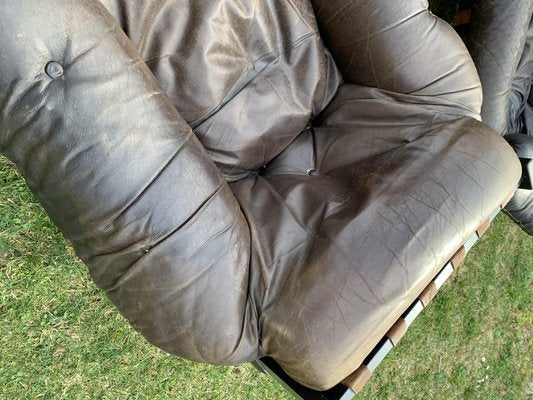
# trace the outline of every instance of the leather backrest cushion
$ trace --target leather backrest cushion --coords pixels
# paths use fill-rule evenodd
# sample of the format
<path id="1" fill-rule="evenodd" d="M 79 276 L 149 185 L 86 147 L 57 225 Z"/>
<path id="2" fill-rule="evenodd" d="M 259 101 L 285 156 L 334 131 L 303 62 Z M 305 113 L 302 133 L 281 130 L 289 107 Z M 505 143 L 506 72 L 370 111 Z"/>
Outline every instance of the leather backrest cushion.
<path id="1" fill-rule="evenodd" d="M 344 78 L 348 82 L 382 89 L 398 93 L 432 97 L 431 103 L 446 103 L 474 115 L 479 115 L 482 100 L 479 78 L 471 58 L 461 39 L 450 25 L 433 15 L 428 9 L 428 0 L 349 0 L 312 0 L 324 42 L 331 51 Z"/>
<path id="2" fill-rule="evenodd" d="M 209 154 L 228 179 L 233 180 L 247 176 L 250 170 L 264 166 L 291 143 L 314 115 L 318 114 L 327 105 L 340 83 L 340 77 L 331 57 L 322 44 L 311 5 L 308 0 L 139 0 L 134 2 L 127 0 L 103 0 L 104 4 L 116 18 L 181 114 L 192 127 Z"/>
<path id="3" fill-rule="evenodd" d="M 486 124 L 503 135 L 516 132 L 509 132 L 510 98 L 512 92 L 513 80 L 516 75 L 520 60 L 523 54 L 527 36 L 528 28 L 533 12 L 533 0 L 486 0 L 476 2 L 473 9 L 471 27 L 466 43 L 477 67 L 483 87 L 483 103 L 481 115 Z M 521 99 L 516 103 L 522 103 Z"/>

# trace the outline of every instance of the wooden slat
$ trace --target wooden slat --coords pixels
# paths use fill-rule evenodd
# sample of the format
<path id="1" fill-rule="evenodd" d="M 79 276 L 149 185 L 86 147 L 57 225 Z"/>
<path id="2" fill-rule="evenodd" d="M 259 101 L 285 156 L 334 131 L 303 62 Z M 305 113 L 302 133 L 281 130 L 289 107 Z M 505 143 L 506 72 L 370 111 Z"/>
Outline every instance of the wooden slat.
<path id="1" fill-rule="evenodd" d="M 436 286 L 432 281 L 421 294 L 419 297 L 420 301 L 421 300 L 425 307 L 427 307 L 430 302 L 434 297 L 438 291 L 437 287 Z"/>
<path id="2" fill-rule="evenodd" d="M 481 224 L 477 231 L 478 236 L 481 237 L 484 235 L 491 225 L 490 220 L 487 219 L 483 224 Z"/>
<path id="3" fill-rule="evenodd" d="M 357 394 L 364 386 L 372 375 L 371 371 L 365 366 L 361 365 L 356 371 L 342 381 L 344 385 L 350 388 Z"/>
<path id="4" fill-rule="evenodd" d="M 396 346 L 407 331 L 407 325 L 404 319 L 400 318 L 391 328 L 387 333 L 386 336 L 390 339 L 394 346 Z"/>
<path id="5" fill-rule="evenodd" d="M 457 269 L 464 260 L 466 256 L 466 252 L 464 246 L 462 246 L 452 257 L 450 260 L 455 270 L 456 269 Z"/>
<path id="6" fill-rule="evenodd" d="M 352 389 L 355 393 L 359 392 L 370 378 L 373 373 L 365 365 L 361 365 L 356 371 L 342 381 L 342 384 Z M 385 336 L 396 346 L 405 334 L 408 327 L 406 322 L 403 318 L 399 318 L 396 322 L 389 330 Z M 420 295 L 419 299 L 422 303 L 424 307 L 427 307 L 438 291 L 438 289 L 434 282 L 431 282 Z M 466 250 L 464 246 L 461 246 L 450 259 L 450 261 L 454 269 L 457 269 L 464 260 L 466 256 Z M 479 237 L 486 233 L 491 224 L 489 219 L 488 219 L 479 226 L 476 232 Z M 513 194 L 509 198 L 506 202 L 511 198 Z"/>
<path id="7" fill-rule="evenodd" d="M 467 24 L 471 22 L 471 18 L 472 14 L 471 10 L 465 10 L 458 12 L 455 16 L 453 22 L 453 26 L 457 26 Z"/>

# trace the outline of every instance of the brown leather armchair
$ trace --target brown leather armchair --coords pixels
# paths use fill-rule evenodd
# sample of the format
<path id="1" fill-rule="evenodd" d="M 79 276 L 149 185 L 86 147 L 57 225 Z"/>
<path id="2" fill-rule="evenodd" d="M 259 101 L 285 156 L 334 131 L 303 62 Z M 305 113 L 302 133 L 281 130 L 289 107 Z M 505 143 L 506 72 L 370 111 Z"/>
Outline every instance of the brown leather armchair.
<path id="1" fill-rule="evenodd" d="M 256 0 L 53 0 L 37 1 L 2 2 L 0 21 L 4 34 L 0 45 L 0 150 L 17 165 L 33 192 L 88 267 L 92 278 L 136 329 L 160 349 L 189 359 L 221 365 L 257 361 L 312 393 L 349 387 L 357 391 L 454 269 L 516 188 L 521 167 L 511 147 L 498 134 L 480 122 L 481 91 L 478 76 L 468 52 L 451 27 L 428 12 L 426 1 Z"/>
<path id="2" fill-rule="evenodd" d="M 484 96 L 481 114 L 483 122 L 497 131 L 511 144 L 522 161 L 523 177 L 520 187 L 506 207 L 507 212 L 528 234 L 533 235 L 533 93 L 531 89 L 533 81 L 533 0 L 518 0 L 510 2 L 506 0 L 475 1 L 468 37 L 466 41 L 480 75 Z"/>

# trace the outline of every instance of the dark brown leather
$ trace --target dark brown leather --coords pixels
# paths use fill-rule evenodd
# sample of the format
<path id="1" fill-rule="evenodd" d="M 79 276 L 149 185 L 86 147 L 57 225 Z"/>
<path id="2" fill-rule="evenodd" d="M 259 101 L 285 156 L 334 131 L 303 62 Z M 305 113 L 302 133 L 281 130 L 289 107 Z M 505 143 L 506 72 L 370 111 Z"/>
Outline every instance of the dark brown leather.
<path id="1" fill-rule="evenodd" d="M 475 119 L 451 114 L 453 109 L 442 106 L 418 104 L 419 98 L 355 85 L 344 85 L 334 100 L 317 121 L 313 130 L 304 132 L 256 178 L 230 184 L 250 224 L 252 240 L 252 264 L 259 266 L 265 288 L 258 292 L 262 305 L 260 320 L 263 350 L 277 360 L 289 374 L 310 387 L 325 388 L 337 383 L 354 370 L 440 269 L 450 256 L 487 217 L 488 210 L 497 208 L 517 180 L 517 167 L 512 151 L 505 141 Z M 309 177 L 305 172 L 316 168 L 319 176 Z"/>
<path id="2" fill-rule="evenodd" d="M 256 310 L 248 293 L 250 247 L 248 225 L 229 187 L 190 129 L 170 102 L 130 42 L 101 4 L 95 1 L 54 0 L 38 3 L 28 1 L 2 3 L 1 23 L 7 36 L 2 40 L 0 90 L 2 109 L 0 124 L 0 148 L 19 168 L 36 196 L 88 266 L 92 277 L 100 288 L 104 289 L 126 318 L 152 342 L 165 350 L 206 362 L 239 363 L 260 356 Z M 54 81 L 45 73 L 45 65 L 53 59 L 64 66 L 64 75 Z"/>
<path id="3" fill-rule="evenodd" d="M 510 98 L 513 94 L 512 88 L 520 60 L 525 48 L 528 29 L 533 11 L 533 0 L 484 0 L 475 2 L 472 16 L 472 20 L 467 41 L 468 48 L 475 62 L 482 82 L 484 95 L 481 115 L 485 123 L 503 135 L 510 133 L 518 133 L 509 131 L 510 117 Z"/>
<path id="4" fill-rule="evenodd" d="M 519 157 L 524 159 L 524 164 L 533 163 L 532 158 L 529 154 L 533 153 L 533 1 L 529 0 L 485 0 L 475 2 L 470 31 L 467 41 L 468 46 L 478 69 L 483 87 L 484 99 L 481 114 L 484 122 L 506 137 L 513 146 Z M 533 191 L 527 188 L 519 188 L 505 209 L 517 223 L 529 234 L 533 236 Z M 515 138 L 518 133 L 524 138 Z"/>
<path id="5" fill-rule="evenodd" d="M 123 27 L 142 57 L 182 116 L 192 127 L 210 156 L 228 179 L 233 180 L 245 178 L 251 170 L 257 169 L 268 163 L 299 135 L 313 115 L 319 114 L 330 101 L 340 83 L 340 77 L 332 58 L 322 44 L 311 5 L 305 0 L 264 0 L 260 1 L 240 0 L 177 1 L 173 0 L 102 0 Z"/>
<path id="6" fill-rule="evenodd" d="M 416 96 L 427 96 L 453 104 L 458 108 L 477 115 L 481 102 L 480 84 L 472 61 L 465 46 L 450 25 L 436 17 L 428 9 L 427 0 L 391 1 L 379 0 L 375 1 L 361 0 L 313 0 L 320 28 L 326 44 L 334 55 L 337 63 L 345 78 L 349 82 Z"/>
<path id="7" fill-rule="evenodd" d="M 316 390 L 331 387 L 351 374 L 453 253 L 515 187 L 520 173 L 519 161 L 504 140 L 478 120 L 481 97 L 477 75 L 463 45 L 450 28 L 428 12 L 424 1 L 364 2 L 314 1 L 320 27 L 346 80 L 345 84 L 319 34 L 311 3 L 304 0 L 183 0 L 151 1 L 87 0 L 20 1 L 2 3 L 0 22 L 5 36 L 0 41 L 0 150 L 17 164 L 33 192 L 88 266 L 91 275 L 129 321 L 153 343 L 166 351 L 195 360 L 219 364 L 237 364 L 270 354 L 294 379 Z"/>

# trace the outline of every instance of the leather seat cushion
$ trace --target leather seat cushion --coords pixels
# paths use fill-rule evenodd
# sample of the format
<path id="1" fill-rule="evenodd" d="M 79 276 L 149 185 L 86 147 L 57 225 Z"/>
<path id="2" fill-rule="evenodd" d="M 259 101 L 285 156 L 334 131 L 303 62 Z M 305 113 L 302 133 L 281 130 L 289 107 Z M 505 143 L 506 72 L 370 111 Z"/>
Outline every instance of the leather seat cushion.
<path id="1" fill-rule="evenodd" d="M 441 104 L 426 105 L 416 96 L 401 95 L 354 85 L 345 85 L 312 130 L 307 130 L 255 178 L 245 179 L 231 185 L 250 225 L 252 242 L 251 287 L 258 288 L 254 295 L 260 306 L 259 320 L 262 346 L 265 353 L 273 357 L 292 377 L 312 388 L 325 389 L 335 385 L 356 369 L 391 326 L 465 240 L 511 192 L 516 181 L 516 171 L 505 167 L 516 160 L 505 141 L 492 133 L 473 117 L 457 115 L 453 105 Z M 309 169 L 317 169 L 317 177 L 306 174 Z"/>

